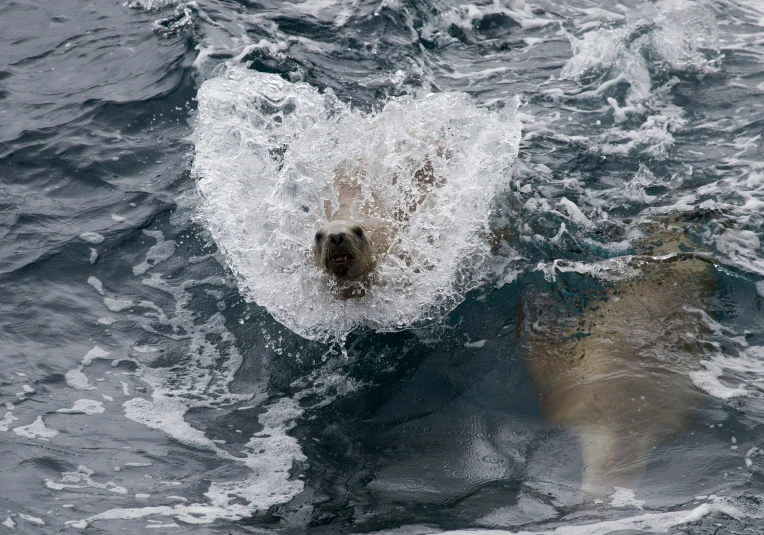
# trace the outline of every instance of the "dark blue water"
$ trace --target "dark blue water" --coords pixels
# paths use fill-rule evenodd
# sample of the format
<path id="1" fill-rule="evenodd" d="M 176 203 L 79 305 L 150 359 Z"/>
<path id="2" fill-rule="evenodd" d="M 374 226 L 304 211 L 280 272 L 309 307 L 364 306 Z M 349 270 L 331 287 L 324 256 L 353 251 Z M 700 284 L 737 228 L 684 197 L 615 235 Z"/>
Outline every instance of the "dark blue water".
<path id="1" fill-rule="evenodd" d="M 764 515 L 764 314 L 764 151 L 764 9 L 757 0 L 637 2 L 573 1 L 568 2 L 334 1 L 61 1 L 4 3 L 0 7 L 0 279 L 2 287 L 0 409 L 0 531 L 26 533 L 76 532 L 327 533 L 551 532 L 560 533 L 760 533 Z M 258 301 L 262 270 L 239 249 L 241 231 L 196 188 L 208 178 L 231 214 L 261 201 L 242 187 L 274 178 L 230 159 L 234 138 L 257 154 L 255 120 L 274 112 L 257 108 L 264 74 L 279 76 L 289 96 L 304 84 L 351 106 L 353 118 L 336 124 L 340 132 L 362 130 L 390 99 L 417 104 L 429 93 L 465 92 L 470 104 L 443 111 L 436 121 L 472 111 L 503 120 L 523 129 L 518 155 L 495 173 L 503 185 L 485 217 L 505 240 L 488 261 L 456 262 L 451 281 L 426 278 L 403 323 L 394 313 L 369 315 L 332 339 L 315 334 L 328 331 L 344 305 L 327 305 L 317 332 L 301 313 L 317 301 L 291 294 Z M 694 363 L 685 375 L 701 396 L 686 426 L 651 450 L 644 476 L 633 489 L 582 495 L 582 449 L 570 430 L 545 421 L 524 363 L 521 331 L 527 303 L 548 302 L 559 318 L 582 318 L 585 307 L 630 273 L 625 266 L 604 270 L 601 261 L 637 252 L 640 223 L 681 215 L 693 243 L 714 257 L 712 291 L 687 342 Z M 305 163 L 287 150 L 299 141 L 300 128 L 270 138 L 290 163 Z M 245 214 L 241 230 L 258 231 L 258 213 Z M 466 218 L 470 206 L 456 204 L 449 217 Z M 232 97 L 240 107 L 214 107 Z M 465 254 L 451 243 L 441 253 Z"/>

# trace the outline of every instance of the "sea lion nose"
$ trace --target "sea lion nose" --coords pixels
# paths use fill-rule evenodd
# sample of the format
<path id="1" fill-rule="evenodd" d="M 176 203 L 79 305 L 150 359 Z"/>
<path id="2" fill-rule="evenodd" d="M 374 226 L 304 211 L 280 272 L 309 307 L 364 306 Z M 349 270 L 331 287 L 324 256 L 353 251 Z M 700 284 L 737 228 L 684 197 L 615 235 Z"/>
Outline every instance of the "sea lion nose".
<path id="1" fill-rule="evenodd" d="M 345 235 L 345 233 L 343 232 L 337 232 L 339 233 L 334 233 L 329 236 L 330 240 L 333 245 L 338 246 L 343 243 Z"/>

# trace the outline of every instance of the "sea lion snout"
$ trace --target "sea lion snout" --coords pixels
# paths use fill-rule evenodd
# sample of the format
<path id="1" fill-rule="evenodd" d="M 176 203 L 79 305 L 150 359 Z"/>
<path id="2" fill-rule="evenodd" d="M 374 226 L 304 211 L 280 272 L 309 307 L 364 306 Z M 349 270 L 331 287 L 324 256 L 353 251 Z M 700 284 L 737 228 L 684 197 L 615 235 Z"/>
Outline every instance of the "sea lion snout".
<path id="1" fill-rule="evenodd" d="M 373 267 L 371 244 L 361 226 L 346 220 L 335 220 L 326 224 L 316 234 L 313 249 L 316 265 L 341 280 L 357 280 L 368 274 Z"/>
<path id="2" fill-rule="evenodd" d="M 338 246 L 344 242 L 345 233 L 343 232 L 337 232 L 329 235 L 330 240 L 333 245 Z"/>

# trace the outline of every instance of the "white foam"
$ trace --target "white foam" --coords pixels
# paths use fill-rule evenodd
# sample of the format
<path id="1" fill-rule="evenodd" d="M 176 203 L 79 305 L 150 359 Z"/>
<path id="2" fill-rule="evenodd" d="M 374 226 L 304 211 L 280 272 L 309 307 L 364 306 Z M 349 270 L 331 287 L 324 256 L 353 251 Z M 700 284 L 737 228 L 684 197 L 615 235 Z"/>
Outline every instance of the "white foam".
<path id="1" fill-rule="evenodd" d="M 540 522 L 554 518 L 558 516 L 558 512 L 552 506 L 542 502 L 539 500 L 522 494 L 518 499 L 515 505 L 500 508 L 484 516 L 478 520 L 478 524 L 490 527 L 508 527 L 526 524 L 532 522 Z"/>
<path id="2" fill-rule="evenodd" d="M 24 426 L 14 428 L 13 430 L 17 435 L 29 438 L 34 438 L 45 441 L 48 441 L 59 434 L 59 431 L 52 429 L 46 427 L 44 422 L 42 416 L 38 416 L 36 420 L 31 424 Z"/>
<path id="3" fill-rule="evenodd" d="M 128 7 L 135 9 L 143 9 L 149 11 L 153 11 L 163 9 L 169 7 L 174 7 L 182 3 L 187 3 L 187 0 L 130 0 L 128 3 Z"/>
<path id="4" fill-rule="evenodd" d="M 90 415 L 99 414 L 105 412 L 105 408 L 102 402 L 88 399 L 81 399 L 75 401 L 72 407 L 67 409 L 59 409 L 55 412 L 67 414 L 83 414 Z"/>
<path id="5" fill-rule="evenodd" d="M 93 276 L 90 276 L 87 281 L 89 285 L 91 285 L 99 294 L 104 295 L 102 282 L 97 278 Z"/>
<path id="6" fill-rule="evenodd" d="M 40 518 L 25 514 L 20 513 L 19 512 L 18 517 L 28 522 L 39 526 L 46 525 L 46 523 Z"/>
<path id="7" fill-rule="evenodd" d="M 581 39 L 569 36 L 574 55 L 563 68 L 561 78 L 580 80 L 604 73 L 613 73 L 629 82 L 632 91 L 626 100 L 626 105 L 633 106 L 639 101 L 650 97 L 652 83 L 650 70 L 658 67 L 672 71 L 705 73 L 717 71 L 716 58 L 708 59 L 701 49 L 718 50 L 718 32 L 713 14 L 700 5 L 690 2 L 664 1 L 655 6 L 647 4 L 628 13 L 626 25 L 614 28 L 601 28 L 587 32 Z M 648 54 L 653 58 L 649 65 L 646 58 Z"/>
<path id="8" fill-rule="evenodd" d="M 546 280 L 551 281 L 556 280 L 556 272 L 575 272 L 583 275 L 587 275 L 610 282 L 627 280 L 640 274 L 640 272 L 632 266 L 633 257 L 628 255 L 595 262 L 588 262 L 570 261 L 562 259 L 555 260 L 550 263 L 539 262 L 536 266 L 536 270 L 543 272 Z M 668 258 L 673 255 L 667 255 Z"/>
<path id="9" fill-rule="evenodd" d="M 128 300 L 124 300 L 109 298 L 104 298 L 104 303 L 109 310 L 113 312 L 120 312 L 133 307 L 136 304 L 132 301 Z"/>
<path id="10" fill-rule="evenodd" d="M 747 469 L 754 470 L 754 459 L 764 459 L 764 451 L 757 447 L 751 447 L 746 453 L 744 458 Z"/>
<path id="11" fill-rule="evenodd" d="M 12 410 L 7 410 L 3 417 L 0 421 L 0 431 L 4 432 L 8 431 L 13 422 L 19 420 L 13 414 Z"/>
<path id="12" fill-rule="evenodd" d="M 81 465 L 75 471 L 62 473 L 60 484 L 49 479 L 45 479 L 45 486 L 53 490 L 92 488 L 109 491 L 118 494 L 127 494 L 129 490 L 111 481 L 102 484 L 91 479 L 95 472 L 85 466 Z"/>
<path id="13" fill-rule="evenodd" d="M 225 256 L 247 298 L 266 308 L 276 319 L 304 337 L 322 339 L 342 336 L 360 324 L 381 330 L 395 330 L 435 321 L 463 299 L 464 293 L 478 284 L 491 254 L 485 233 L 492 204 L 497 191 L 506 185 L 518 149 L 520 127 L 510 108 L 499 115 L 479 108 L 462 94 L 438 94 L 390 101 L 378 114 L 365 115 L 336 100 L 329 90 L 323 95 L 307 84 L 291 84 L 278 77 L 228 65 L 200 87 L 193 172 L 197 178 L 203 219 Z M 373 191 L 381 204 L 398 204 L 408 185 L 394 185 L 393 176 L 411 177 L 426 155 L 434 153 L 438 143 L 452 151 L 451 159 L 431 158 L 438 174 L 446 179 L 445 186 L 431 190 L 425 202 L 411 215 L 408 227 L 391 220 L 400 240 L 376 268 L 385 285 L 373 286 L 365 297 L 343 301 L 336 297 L 331 280 L 313 265 L 310 250 L 315 232 L 325 220 L 324 197 L 333 198 L 335 169 L 349 158 L 365 162 L 364 195 Z"/>
<path id="14" fill-rule="evenodd" d="M 250 474 L 242 479 L 211 483 L 205 495 L 209 503 L 181 504 L 170 506 L 123 509 L 117 508 L 81 520 L 67 522 L 69 526 L 83 528 L 95 522 L 116 519 L 134 519 L 155 516 L 168 516 L 187 523 L 210 523 L 220 519 L 235 521 L 289 500 L 303 490 L 304 482 L 289 477 L 293 462 L 306 460 L 298 441 L 288 433 L 302 414 L 301 400 L 315 397 L 320 400 L 313 406 L 322 406 L 333 399 L 357 388 L 357 384 L 340 375 L 335 368 L 342 365 L 331 360 L 323 367 L 304 378 L 309 386 L 292 398 L 283 398 L 267 405 L 257 419 L 263 427 L 261 432 L 251 437 L 241 452 L 244 456 L 233 456 L 218 448 L 217 443 L 189 425 L 182 417 L 190 406 L 215 406 L 243 400 L 250 396 L 229 394 L 225 388 L 240 363 L 240 357 L 233 347 L 229 356 L 218 352 L 213 356 L 223 368 L 218 378 L 209 375 L 209 370 L 202 365 L 217 349 L 213 344 L 188 349 L 189 356 L 200 359 L 172 369 L 151 369 L 139 365 L 138 375 L 153 390 L 151 399 L 135 398 L 124 403 L 126 417 L 152 428 L 161 430 L 179 441 L 192 447 L 206 449 L 229 462 L 240 463 L 250 469 Z M 220 322 L 215 320 L 200 325 L 199 342 L 206 339 L 206 333 L 214 330 L 225 338 L 232 337 Z M 175 289 L 154 279 L 149 282 L 167 291 L 173 291 L 180 301 L 178 310 L 183 310 L 191 296 L 186 289 Z M 50 488 L 62 489 L 67 484 L 82 484 L 72 480 L 82 475 L 70 475 L 68 481 L 57 482 L 45 481 Z M 148 463 L 125 463 L 125 466 L 142 466 Z M 175 496 L 171 498 L 186 503 L 186 498 Z M 176 485 L 180 482 L 161 482 Z"/>
<path id="15" fill-rule="evenodd" d="M 83 372 L 81 368 L 77 369 L 66 371 L 65 377 L 66 383 L 72 388 L 79 390 L 96 390 L 96 387 L 90 384 L 88 377 Z"/>
<path id="16" fill-rule="evenodd" d="M 16 524 L 15 523 L 10 516 L 8 517 L 7 517 L 5 521 L 2 522 L 2 526 L 3 525 L 11 529 L 15 529 Z"/>
<path id="17" fill-rule="evenodd" d="M 735 264 L 749 272 L 764 276 L 764 257 L 762 256 L 761 241 L 757 233 L 749 230 L 739 229 L 728 229 L 717 235 L 714 240 L 719 251 L 728 256 Z M 755 209 L 748 212 L 755 213 L 759 211 Z"/>
<path id="18" fill-rule="evenodd" d="M 312 0 L 312 1 L 293 4 L 288 4 L 287 6 L 294 10 L 320 19 L 322 12 L 336 8 L 341 6 L 343 2 L 339 0 Z"/>
<path id="19" fill-rule="evenodd" d="M 176 247 L 175 241 L 171 240 L 165 240 L 161 231 L 155 231 L 143 230 L 143 234 L 156 240 L 156 244 L 151 247 L 147 252 L 146 257 L 143 262 L 133 267 L 133 275 L 142 275 L 155 266 L 169 259 L 174 254 Z"/>
<path id="20" fill-rule="evenodd" d="M 298 401 L 287 398 L 267 405 L 258 419 L 264 428 L 262 432 L 250 438 L 240 455 L 233 455 L 222 449 L 202 431 L 191 426 L 183 417 L 191 407 L 221 407 L 254 398 L 256 404 L 265 400 L 264 392 L 237 394 L 229 392 L 228 387 L 243 360 L 237 349 L 236 341 L 225 325 L 225 318 L 219 313 L 202 322 L 191 306 L 194 287 L 220 286 L 226 281 L 219 277 L 171 284 L 157 272 L 142 281 L 147 285 L 172 296 L 175 301 L 174 314 L 166 313 L 152 302 L 142 301 L 136 305 L 152 311 L 143 326 L 148 331 L 186 345 L 184 351 L 179 352 L 180 361 L 171 368 L 147 367 L 138 360 L 131 360 L 137 367 L 135 375 L 150 388 L 151 398 L 129 398 L 123 405 L 126 417 L 150 428 L 158 430 L 189 447 L 210 451 L 227 462 L 244 465 L 250 472 L 238 480 L 213 481 L 205 492 L 208 503 L 181 504 L 171 507 L 116 508 L 88 518 L 69 522 L 68 526 L 84 528 L 94 522 L 115 519 L 135 519 L 157 515 L 169 516 L 186 523 L 209 523 L 219 519 L 237 520 L 289 500 L 304 489 L 304 483 L 299 479 L 291 480 L 290 471 L 295 460 L 305 460 L 298 441 L 288 433 L 302 412 Z M 80 487 L 100 485 L 112 487 L 113 483 L 101 484 L 92 482 L 92 473 L 83 468 L 74 473 L 66 473 L 62 482 L 46 481 L 47 487 L 61 490 L 73 485 Z M 111 358 L 108 352 L 95 346 L 86 356 L 79 371 L 82 375 L 95 358 Z M 156 353 L 157 345 L 135 345 L 129 351 L 139 359 L 142 355 Z M 159 331 L 154 330 L 153 321 L 170 328 Z M 128 384 L 120 380 L 125 396 L 129 395 Z M 148 466 L 148 463 L 127 463 L 123 466 Z M 178 486 L 181 482 L 161 482 Z M 174 497 L 179 501 L 188 501 L 182 497 Z"/>
<path id="21" fill-rule="evenodd" d="M 598 147 L 604 156 L 642 153 L 655 159 L 665 159 L 675 142 L 674 134 L 685 125 L 684 111 L 674 104 L 668 93 L 674 85 L 681 83 L 675 73 L 702 75 L 718 71 L 722 56 L 719 52 L 717 23 L 712 12 L 701 4 L 683 0 L 666 0 L 655 4 L 643 3 L 637 9 L 628 10 L 623 23 L 598 25 L 578 38 L 569 34 L 573 55 L 561 71 L 560 78 L 573 80 L 585 86 L 580 89 L 566 92 L 568 99 L 602 98 L 612 110 L 616 126 L 595 133 L 592 137 L 598 141 Z M 617 98 L 603 95 L 613 87 L 628 84 L 626 94 Z M 625 120 L 634 116 L 644 119 L 641 127 L 634 129 Z"/>
<path id="22" fill-rule="evenodd" d="M 202 504 L 195 504 L 189 505 L 180 504 L 172 506 L 156 506 L 137 508 L 126 508 L 109 510 L 78 521 L 68 521 L 64 523 L 68 526 L 84 529 L 94 522 L 106 520 L 133 520 L 155 515 L 173 517 L 185 523 L 195 525 L 211 523 L 219 519 L 235 521 L 241 519 L 226 508 L 217 508 Z"/>
<path id="23" fill-rule="evenodd" d="M 458 3 L 453 7 L 440 4 L 434 4 L 433 9 L 439 8 L 443 10 L 432 24 L 434 27 L 427 32 L 423 29 L 423 36 L 430 39 L 441 38 L 446 44 L 454 38 L 447 38 L 449 26 L 455 26 L 461 29 L 468 36 L 474 35 L 476 23 L 485 18 L 494 15 L 503 15 L 518 23 L 525 29 L 539 28 L 544 26 L 557 24 L 559 22 L 551 18 L 544 18 L 533 12 L 524 0 L 509 0 L 501 2 L 496 1 L 483 3 L 468 2 Z M 401 10 L 406 9 L 399 4 L 390 8 Z"/>
<path id="24" fill-rule="evenodd" d="M 151 401 L 141 398 L 136 398 L 126 401 L 123 405 L 126 417 L 151 428 L 161 430 L 182 443 L 191 447 L 213 451 L 224 458 L 233 458 L 230 454 L 218 448 L 214 442 L 206 437 L 203 432 L 192 427 L 183 418 L 189 407 L 183 401 L 167 397 L 160 393 L 154 393 Z"/>
<path id="25" fill-rule="evenodd" d="M 727 257 L 728 261 L 742 270 L 760 276 L 764 275 L 764 248 L 760 237 L 764 204 L 764 174 L 759 172 L 764 166 L 761 162 L 744 161 L 731 157 L 720 160 L 724 164 L 740 168 L 729 174 L 723 173 L 721 178 L 707 183 L 678 197 L 673 206 L 663 207 L 667 209 L 685 210 L 696 205 L 706 209 L 723 211 L 730 222 L 734 220 L 735 226 L 706 236 L 713 243 L 718 252 Z M 755 149 L 746 141 L 741 143 L 748 148 L 744 150 L 758 150 L 758 143 L 754 143 Z M 706 199 L 699 203 L 699 198 Z"/>
<path id="26" fill-rule="evenodd" d="M 437 535 L 562 535 L 607 535 L 622 531 L 634 531 L 654 533 L 667 533 L 675 527 L 696 522 L 712 514 L 724 514 L 739 520 L 747 519 L 758 520 L 764 517 L 764 506 L 753 501 L 711 495 L 708 502 L 693 509 L 669 512 L 647 513 L 632 517 L 581 524 L 573 524 L 580 521 L 581 515 L 565 524 L 548 531 L 469 530 L 438 531 L 434 529 L 418 531 L 414 533 Z M 385 533 L 392 535 L 397 532 L 393 530 L 388 532 L 378 532 L 378 535 Z M 564 517 L 560 522 L 566 522 Z"/>
<path id="27" fill-rule="evenodd" d="M 557 202 L 567 214 L 571 221 L 580 225 L 585 228 L 588 228 L 592 226 L 591 220 L 585 216 L 578 206 L 567 198 L 564 197 Z"/>
<path id="28" fill-rule="evenodd" d="M 610 506 L 616 508 L 629 508 L 631 507 L 639 509 L 644 509 L 645 501 L 636 499 L 635 493 L 632 489 L 615 487 L 615 491 L 610 497 L 611 499 Z"/>
<path id="29" fill-rule="evenodd" d="M 98 346 L 94 346 L 83 358 L 81 364 L 78 368 L 67 371 L 65 375 L 65 380 L 70 387 L 79 390 L 96 390 L 96 387 L 90 384 L 89 379 L 83 371 L 84 367 L 89 366 L 95 359 L 102 358 L 109 358 L 110 353 L 104 350 Z"/>
<path id="30" fill-rule="evenodd" d="M 295 421 L 303 412 L 296 400 L 284 398 L 268 406 L 266 412 L 259 416 L 258 421 L 264 428 L 259 436 L 253 436 L 246 445 L 246 457 L 244 462 L 252 471 L 252 476 L 245 481 L 213 482 L 205 494 L 209 498 L 212 505 L 218 507 L 228 507 L 243 518 L 251 514 L 251 508 L 230 504 L 235 498 L 243 498 L 263 512 L 274 505 L 286 502 L 304 490 L 303 480 L 290 480 L 289 471 L 295 461 L 305 461 L 306 459 L 296 439 L 288 434 Z"/>
<path id="31" fill-rule="evenodd" d="M 644 125 L 637 130 L 625 130 L 621 131 L 611 130 L 602 137 L 601 150 L 605 155 L 625 155 L 635 152 L 640 152 L 658 159 L 664 159 L 673 145 L 675 140 L 673 135 L 668 129 L 666 124 L 658 125 Z"/>
<path id="32" fill-rule="evenodd" d="M 654 185 L 659 184 L 659 182 L 655 175 L 644 165 L 640 163 L 640 168 L 634 176 L 626 185 L 625 189 L 619 188 L 619 193 L 625 194 L 626 198 L 630 200 L 646 204 L 650 204 L 658 198 L 647 194 L 646 189 Z"/>
<path id="33" fill-rule="evenodd" d="M 702 369 L 691 372 L 690 376 L 694 384 L 718 399 L 728 400 L 738 397 L 764 397 L 764 346 L 740 347 L 736 356 L 719 353 L 711 355 L 700 361 Z"/>
<path id="34" fill-rule="evenodd" d="M 470 342 L 466 342 L 463 344 L 465 348 L 481 348 L 485 346 L 486 340 L 478 340 L 480 341 Z"/>
<path id="35" fill-rule="evenodd" d="M 89 366 L 96 359 L 100 358 L 104 359 L 109 357 L 110 353 L 104 350 L 98 346 L 94 346 L 83 358 L 82 363 L 83 366 Z"/>
<path id="36" fill-rule="evenodd" d="M 100 234 L 96 232 L 85 232 L 79 235 L 80 239 L 92 244 L 99 244 L 103 242 L 105 238 Z"/>

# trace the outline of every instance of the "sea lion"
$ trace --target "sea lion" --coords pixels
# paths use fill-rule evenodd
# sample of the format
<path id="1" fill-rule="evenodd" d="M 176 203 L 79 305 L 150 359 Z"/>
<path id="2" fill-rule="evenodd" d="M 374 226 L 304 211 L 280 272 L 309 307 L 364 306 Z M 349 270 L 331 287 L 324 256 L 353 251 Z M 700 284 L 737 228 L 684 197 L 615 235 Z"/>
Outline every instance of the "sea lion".
<path id="1" fill-rule="evenodd" d="M 369 275 L 375 264 L 375 257 L 369 237 L 361 225 L 344 219 L 331 220 L 315 234 L 314 256 L 317 264 L 340 280 L 355 281 Z"/>
<path id="2" fill-rule="evenodd" d="M 331 193 L 334 197 L 334 202 L 327 198 L 324 202 L 324 210 L 328 221 L 316 232 L 312 250 L 316 266 L 333 276 L 338 285 L 340 298 L 362 297 L 370 284 L 379 282 L 372 273 L 378 262 L 389 253 L 398 233 L 406 226 L 412 213 L 423 203 L 428 193 L 435 187 L 441 187 L 446 181 L 436 171 L 427 153 L 409 181 L 402 180 L 396 172 L 389 178 L 399 194 L 391 201 L 366 182 L 367 163 L 360 158 L 352 162 L 346 161 L 336 168 Z M 435 156 L 446 159 L 450 158 L 450 152 L 436 143 Z"/>
<path id="3" fill-rule="evenodd" d="M 643 476 L 650 453 L 657 444 L 678 434 L 686 427 L 704 400 L 689 378 L 688 373 L 698 367 L 701 334 L 706 330 L 701 318 L 714 291 L 714 279 L 708 258 L 693 245 L 686 223 L 664 220 L 641 225 L 641 230 L 648 236 L 637 243 L 636 250 L 644 256 L 622 257 L 621 262 L 640 272 L 637 276 L 618 282 L 604 284 L 594 295 L 584 296 L 589 301 L 582 313 L 571 318 L 567 305 L 546 296 L 525 304 L 521 333 L 524 360 L 532 383 L 539 397 L 542 414 L 549 423 L 566 428 L 576 435 L 581 445 L 583 458 L 582 490 L 591 493 L 611 492 L 613 487 L 635 488 Z M 559 296 L 564 302 L 571 294 L 581 298 L 581 292 L 569 292 L 561 282 Z"/>

